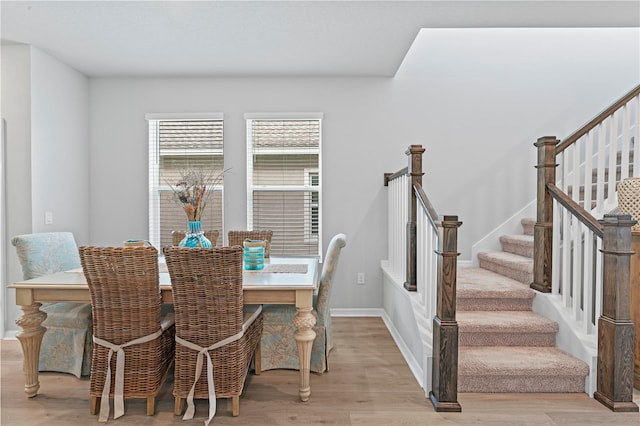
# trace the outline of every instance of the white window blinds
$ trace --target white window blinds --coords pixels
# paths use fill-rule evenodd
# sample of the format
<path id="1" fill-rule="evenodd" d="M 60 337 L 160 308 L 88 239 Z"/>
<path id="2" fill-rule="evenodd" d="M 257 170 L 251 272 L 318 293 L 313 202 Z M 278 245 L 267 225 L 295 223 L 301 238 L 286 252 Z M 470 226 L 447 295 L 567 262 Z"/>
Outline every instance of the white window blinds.
<path id="1" fill-rule="evenodd" d="M 273 231 L 271 250 L 272 255 L 321 255 L 321 114 L 312 114 L 290 118 L 272 118 L 247 114 L 247 196 L 248 216 L 247 221 L 249 229 L 260 230 L 269 229 Z"/>
<path id="2" fill-rule="evenodd" d="M 223 122 L 221 114 L 182 116 L 159 116 L 147 115 L 149 126 L 149 176 L 150 242 L 157 247 L 172 245 L 172 230 L 187 231 L 187 216 L 182 206 L 177 200 L 173 189 L 185 174 L 192 172 L 201 172 L 212 177 L 218 176 L 223 170 L 224 165 L 223 150 Z M 223 235 L 223 183 L 221 179 L 206 200 L 206 204 L 201 217 L 203 231 L 216 230 Z M 218 237 L 217 245 L 222 245 L 222 238 Z"/>

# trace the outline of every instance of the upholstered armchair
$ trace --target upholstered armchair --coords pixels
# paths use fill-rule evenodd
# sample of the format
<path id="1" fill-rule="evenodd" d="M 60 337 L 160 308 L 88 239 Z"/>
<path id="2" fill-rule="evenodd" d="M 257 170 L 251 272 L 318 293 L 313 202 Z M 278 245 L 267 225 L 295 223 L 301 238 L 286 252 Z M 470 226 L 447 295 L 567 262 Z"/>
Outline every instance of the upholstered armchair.
<path id="1" fill-rule="evenodd" d="M 38 370 L 71 373 L 78 377 L 90 375 L 92 352 L 92 312 L 90 304 L 63 302 L 59 303 L 44 303 L 40 309 L 48 315 L 42 324 L 46 329 L 41 345 Z M 54 273 L 81 267 L 77 246 L 72 232 L 51 232 L 20 235 L 12 238 L 12 244 L 15 248 L 22 267 L 24 280 Z"/>
<path id="2" fill-rule="evenodd" d="M 263 309 L 264 323 L 261 341 L 261 363 L 259 367 L 262 370 L 277 369 L 299 369 L 299 360 L 297 346 L 294 336 L 295 330 L 293 322 L 296 312 L 295 305 L 272 305 L 264 304 Z M 333 346 L 329 301 L 334 276 L 337 266 L 341 249 L 346 246 L 346 235 L 337 233 L 331 240 L 323 263 L 318 292 L 313 301 L 314 310 L 317 320 L 314 330 L 317 334 L 312 347 L 310 371 L 321 373 L 328 370 L 327 358 Z"/>

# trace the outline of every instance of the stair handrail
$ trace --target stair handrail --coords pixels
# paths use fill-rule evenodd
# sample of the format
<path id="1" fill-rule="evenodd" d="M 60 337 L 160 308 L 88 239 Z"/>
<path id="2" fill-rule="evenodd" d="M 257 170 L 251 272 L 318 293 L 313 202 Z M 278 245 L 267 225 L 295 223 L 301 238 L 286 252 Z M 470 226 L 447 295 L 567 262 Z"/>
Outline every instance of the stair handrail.
<path id="1" fill-rule="evenodd" d="M 638 85 L 604 110 L 587 123 L 561 141 L 556 148 L 556 154 L 560 153 L 576 142 L 580 138 L 594 128 L 604 120 L 632 99 L 640 94 L 640 85 Z"/>
<path id="2" fill-rule="evenodd" d="M 630 318 L 630 278 L 631 228 L 636 222 L 628 215 L 604 214 L 600 221 L 589 212 L 594 174 L 591 169 L 593 158 L 597 156 L 598 168 L 596 174 L 598 201 L 604 198 L 603 189 L 605 157 L 604 150 L 592 153 L 597 142 L 600 149 L 605 147 L 607 137 L 610 145 L 606 154 L 608 158 L 609 194 L 611 198 L 617 173 L 616 153 L 619 139 L 621 148 L 621 180 L 629 171 L 630 162 L 629 149 L 635 143 L 635 164 L 633 170 L 637 174 L 640 128 L 640 85 L 610 106 L 583 127 L 560 142 L 556 137 L 548 136 L 539 138 L 535 144 L 538 152 L 537 173 L 537 216 L 534 231 L 534 265 L 532 289 L 545 293 L 562 294 L 563 300 L 571 299 L 572 309 L 577 310 L 582 306 L 584 317 L 596 319 L 598 349 L 596 390 L 593 397 L 613 411 L 638 411 L 638 406 L 633 402 L 634 326 Z M 564 151 L 571 149 L 568 164 L 563 164 L 563 186 L 571 191 L 571 196 L 556 184 L 557 156 L 565 157 Z M 562 278 L 562 288 L 558 285 L 562 277 L 554 275 L 555 247 L 559 247 L 563 244 L 562 268 L 566 268 Z M 571 273 L 576 274 L 585 281 L 591 281 L 590 277 L 581 274 L 595 274 L 596 280 L 592 288 L 579 287 L 576 281 L 568 283 Z M 630 106 L 633 102 L 636 112 L 634 133 L 632 136 Z M 554 215 L 554 200 L 563 208 L 562 215 Z M 587 229 L 583 229 L 569 218 L 574 218 Z M 582 269 L 581 262 L 595 269 Z M 619 126 L 619 115 L 623 116 L 623 125 Z M 598 126 L 598 136 L 591 133 Z M 596 259 L 597 247 L 602 256 Z M 583 145 L 572 149 L 581 140 Z M 569 263 L 574 267 L 569 273 Z M 591 257 L 597 260 L 591 265 Z M 605 119 L 609 125 L 605 130 Z M 622 134 L 617 133 L 622 126 Z"/>
<path id="3" fill-rule="evenodd" d="M 433 228 L 436 229 L 442 224 L 440 217 L 420 184 L 414 185 L 414 191 L 416 196 L 420 202 L 420 204 L 423 208 L 430 223 Z"/>
<path id="4" fill-rule="evenodd" d="M 548 184 L 547 187 L 551 195 L 556 201 L 562 205 L 574 216 L 582 223 L 594 232 L 601 240 L 604 236 L 604 228 L 593 215 L 587 211 L 561 190 L 554 184 Z"/>
<path id="5" fill-rule="evenodd" d="M 408 167 L 405 167 L 394 173 L 385 173 L 384 176 L 384 186 L 388 186 L 390 181 L 392 181 L 400 177 L 407 175 L 408 171 Z"/>

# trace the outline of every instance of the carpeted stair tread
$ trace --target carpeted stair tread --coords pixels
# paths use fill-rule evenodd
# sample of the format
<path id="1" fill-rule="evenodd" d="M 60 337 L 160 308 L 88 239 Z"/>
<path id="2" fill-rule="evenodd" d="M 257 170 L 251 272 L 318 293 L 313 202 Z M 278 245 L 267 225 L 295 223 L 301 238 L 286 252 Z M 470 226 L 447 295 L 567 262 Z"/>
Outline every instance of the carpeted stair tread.
<path id="1" fill-rule="evenodd" d="M 457 311 L 471 311 L 475 310 L 492 311 L 504 311 L 509 310 L 514 311 L 531 310 L 531 305 L 535 292 L 527 286 L 513 279 L 482 268 L 459 268 L 457 274 Z"/>
<path id="2" fill-rule="evenodd" d="M 459 327 L 459 346 L 555 346 L 555 337 L 559 327 L 555 322 L 528 311 L 466 311 L 457 313 L 457 320 Z"/>
<path id="3" fill-rule="evenodd" d="M 493 252 L 489 253 L 478 253 L 479 266 L 484 269 L 488 269 L 499 274 L 505 275 L 522 283 L 527 284 L 531 283 L 533 278 L 533 259 L 511 253 L 501 252 Z"/>
<path id="4" fill-rule="evenodd" d="M 555 347 L 495 347 L 466 347 L 459 352 L 458 380 L 459 392 L 584 392 L 584 380 L 588 372 L 588 367 L 584 362 L 568 355 Z"/>
<path id="5" fill-rule="evenodd" d="M 518 234 L 520 235 L 504 235 L 499 238 L 503 251 L 523 256 L 532 258 L 534 249 L 534 237 L 530 235 Z"/>
<path id="6" fill-rule="evenodd" d="M 508 332 L 531 332 L 554 333 L 558 332 L 558 326 L 556 322 L 547 319 L 530 311 L 466 311 L 468 312 L 458 312 L 456 318 L 458 322 L 460 332 L 481 331 L 485 331 L 489 328 L 491 332 L 499 333 Z"/>

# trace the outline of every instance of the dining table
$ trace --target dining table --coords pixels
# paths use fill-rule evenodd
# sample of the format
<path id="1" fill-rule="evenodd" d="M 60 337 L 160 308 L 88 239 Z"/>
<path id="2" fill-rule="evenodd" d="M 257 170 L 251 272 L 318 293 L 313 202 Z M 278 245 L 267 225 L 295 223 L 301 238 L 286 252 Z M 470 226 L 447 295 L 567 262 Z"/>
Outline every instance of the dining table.
<path id="1" fill-rule="evenodd" d="M 319 274 L 318 257 L 272 257 L 265 259 L 264 270 L 243 270 L 243 304 L 292 304 L 296 306 L 296 314 L 293 321 L 296 331 L 294 335 L 298 349 L 300 372 L 299 396 L 301 401 L 308 401 L 311 393 L 310 380 L 310 362 L 312 345 L 316 335 L 313 329 L 317 319 L 313 313 L 313 296 L 318 288 Z M 46 329 L 42 324 L 47 314 L 40 309 L 43 303 L 68 302 L 82 302 L 91 303 L 90 292 L 82 268 L 72 270 L 45 275 L 32 279 L 15 282 L 7 287 L 15 289 L 16 303 L 22 309 L 22 314 L 15 322 L 21 328 L 16 335 L 21 344 L 24 358 L 23 365 L 25 380 L 24 392 L 29 397 L 36 397 L 40 387 L 38 370 L 40 346 Z M 164 259 L 159 257 L 159 287 L 162 303 L 173 304 L 171 281 Z"/>

